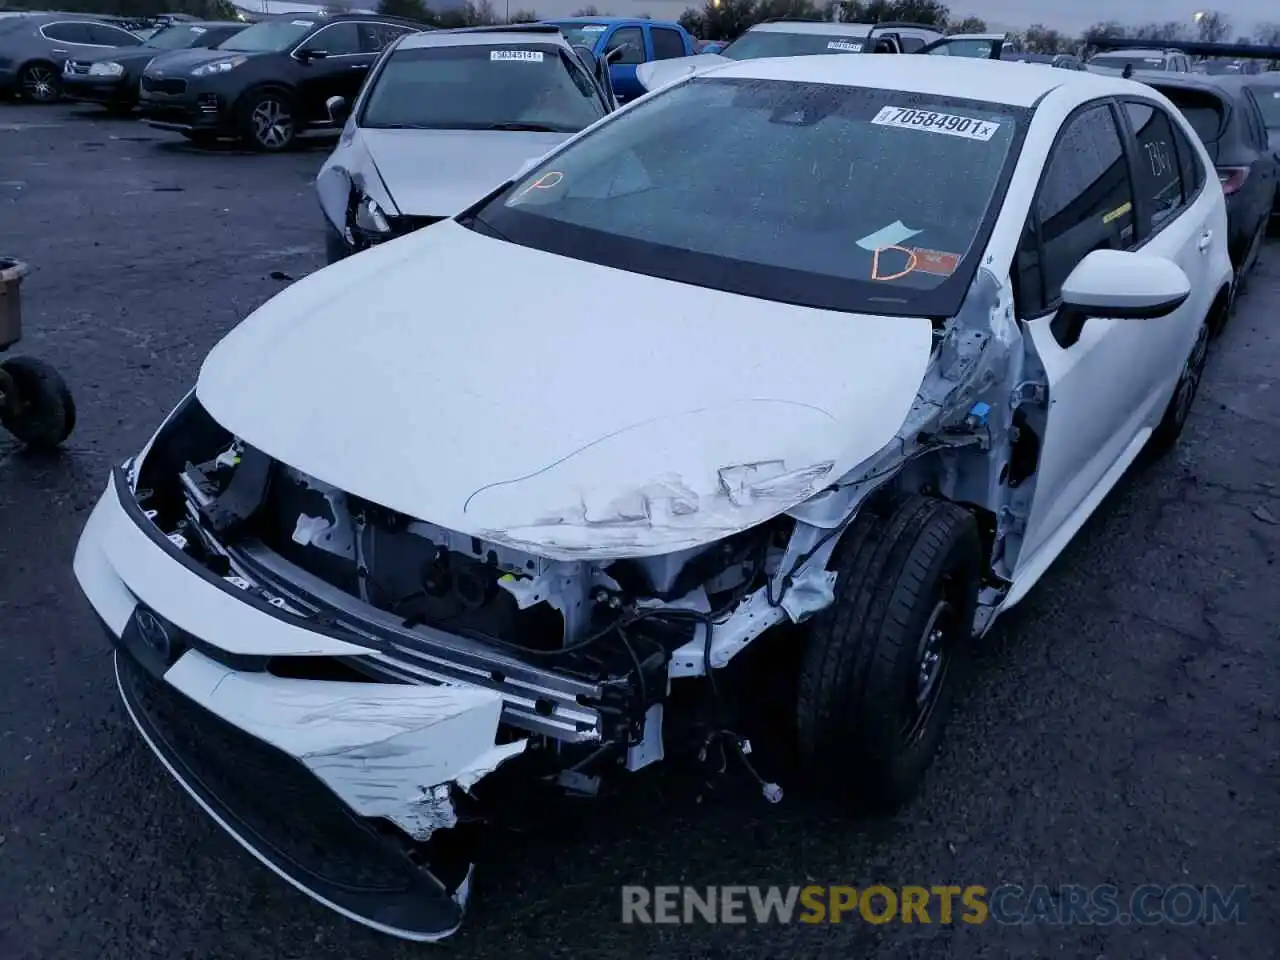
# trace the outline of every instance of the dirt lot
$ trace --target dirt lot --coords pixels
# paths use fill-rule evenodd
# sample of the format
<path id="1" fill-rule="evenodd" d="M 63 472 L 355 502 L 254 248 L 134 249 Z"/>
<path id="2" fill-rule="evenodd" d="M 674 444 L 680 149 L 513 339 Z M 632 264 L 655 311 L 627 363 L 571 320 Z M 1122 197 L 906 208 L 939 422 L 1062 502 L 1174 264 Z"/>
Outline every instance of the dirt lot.
<path id="1" fill-rule="evenodd" d="M 1176 455 L 1128 479 L 984 651 L 923 797 L 891 822 L 834 822 L 790 803 L 768 808 L 749 785 L 714 801 L 576 809 L 535 835 L 519 837 L 478 875 L 470 923 L 449 947 L 453 956 L 969 958 L 1275 958 L 1280 924 L 1274 901 L 1280 876 L 1280 684 L 1280 310 L 1280 251 L 1271 246 L 1216 351 L 1189 432 Z M 193 380 L 204 352 L 254 306 L 322 262 L 320 214 L 309 183 L 324 157 L 323 146 L 277 157 L 194 150 L 178 138 L 87 110 L 0 106 L 0 252 L 29 260 L 23 348 L 60 366 L 76 392 L 81 422 L 63 456 L 36 459 L 0 437 L 0 957 L 20 958 L 409 958 L 430 950 L 373 934 L 318 907 L 257 866 L 172 784 L 129 725 L 110 680 L 108 647 L 71 577 L 74 542 L 112 462 L 134 451 Z M 918 925 L 622 926 L 620 884 L 1115 884 L 1123 893 L 1146 883 L 1250 887 L 1240 926 Z"/>

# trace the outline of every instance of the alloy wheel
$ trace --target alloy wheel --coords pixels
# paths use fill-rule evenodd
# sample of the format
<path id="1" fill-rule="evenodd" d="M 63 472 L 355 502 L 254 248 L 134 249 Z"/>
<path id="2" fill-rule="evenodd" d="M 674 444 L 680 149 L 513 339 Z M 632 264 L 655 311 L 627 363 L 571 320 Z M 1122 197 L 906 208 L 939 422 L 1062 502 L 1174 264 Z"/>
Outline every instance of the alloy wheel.
<path id="1" fill-rule="evenodd" d="M 46 102 L 56 99 L 58 95 L 58 87 L 57 78 L 51 68 L 40 65 L 32 65 L 23 72 L 22 88 L 25 95 L 32 100 L 39 102 Z"/>
<path id="2" fill-rule="evenodd" d="M 264 148 L 276 150 L 285 147 L 293 137 L 293 119 L 288 107 L 276 98 L 262 98 L 254 107 L 251 114 L 251 121 L 254 138 Z"/>

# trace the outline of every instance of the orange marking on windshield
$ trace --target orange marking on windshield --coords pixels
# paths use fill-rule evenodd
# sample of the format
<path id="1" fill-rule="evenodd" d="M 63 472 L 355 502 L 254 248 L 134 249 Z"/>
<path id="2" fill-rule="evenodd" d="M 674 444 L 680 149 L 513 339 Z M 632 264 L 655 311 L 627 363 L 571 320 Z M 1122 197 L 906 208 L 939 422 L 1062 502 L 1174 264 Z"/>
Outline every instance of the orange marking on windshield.
<path id="1" fill-rule="evenodd" d="M 517 199 L 524 196 L 534 189 L 551 189 L 560 184 L 564 177 L 563 173 L 558 171 L 548 171 L 542 175 L 518 194 Z"/>
<path id="2" fill-rule="evenodd" d="M 906 276 L 916 269 L 918 258 L 916 252 L 908 248 L 896 245 L 889 245 L 874 250 L 871 274 L 871 279 L 877 281 L 892 281 Z M 907 256 L 908 260 L 906 268 L 897 273 L 881 275 L 879 271 L 880 254 L 890 250 L 899 251 Z"/>

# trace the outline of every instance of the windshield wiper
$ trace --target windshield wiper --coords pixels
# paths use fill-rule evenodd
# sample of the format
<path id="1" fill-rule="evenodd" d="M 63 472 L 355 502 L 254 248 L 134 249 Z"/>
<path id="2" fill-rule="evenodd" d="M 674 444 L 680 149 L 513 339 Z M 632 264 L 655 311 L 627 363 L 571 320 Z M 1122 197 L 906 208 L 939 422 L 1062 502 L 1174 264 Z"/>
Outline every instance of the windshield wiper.
<path id="1" fill-rule="evenodd" d="M 545 124 L 529 122 L 506 122 L 486 125 L 483 129 L 492 130 L 534 132 L 566 132 L 557 128 Z"/>

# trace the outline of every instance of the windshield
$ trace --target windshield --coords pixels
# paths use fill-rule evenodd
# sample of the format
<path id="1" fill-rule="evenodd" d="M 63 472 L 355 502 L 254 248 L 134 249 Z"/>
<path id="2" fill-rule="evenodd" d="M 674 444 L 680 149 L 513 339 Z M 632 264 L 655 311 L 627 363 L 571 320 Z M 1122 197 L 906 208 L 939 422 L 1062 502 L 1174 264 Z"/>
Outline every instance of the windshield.
<path id="1" fill-rule="evenodd" d="M 1280 129 L 1280 86 L 1251 84 L 1254 95 L 1263 115 L 1264 121 L 1269 130 Z"/>
<path id="2" fill-rule="evenodd" d="M 1125 55 L 1121 54 L 1106 54 L 1093 56 L 1088 62 L 1092 65 L 1122 70 L 1126 64 L 1132 64 L 1134 69 L 1163 69 L 1164 61 L 1163 57 Z"/>
<path id="3" fill-rule="evenodd" d="M 927 52 L 932 55 L 978 58 L 991 58 L 993 45 L 1003 42 L 998 39 L 977 39 L 951 40 Z"/>
<path id="4" fill-rule="evenodd" d="M 919 316 L 950 316 L 958 309 L 995 215 L 1026 110 L 980 102 L 844 86 L 708 76 L 692 79 L 640 102 L 551 157 L 462 222 L 501 239 L 621 269 L 766 299 L 846 311 Z"/>
<path id="5" fill-rule="evenodd" d="M 283 51 L 291 48 L 308 34 L 316 24 L 317 21 L 301 18 L 286 20 L 273 20 L 260 22 L 250 26 L 221 43 L 218 49 L 240 52 L 254 52 Z"/>
<path id="6" fill-rule="evenodd" d="M 594 49 L 596 44 L 600 37 L 607 29 L 607 25 L 602 23 L 555 23 L 565 37 L 571 45 L 582 45 Z"/>
<path id="7" fill-rule="evenodd" d="M 835 32 L 827 33 L 790 33 L 761 30 L 749 30 L 721 51 L 722 56 L 735 60 L 806 55 L 818 55 L 844 53 L 861 53 L 867 41 L 866 37 Z"/>
<path id="8" fill-rule="evenodd" d="M 146 40 L 145 46 L 163 49 L 182 49 L 189 48 L 199 43 L 202 36 L 207 33 L 207 28 L 200 26 L 194 26 L 178 24 L 160 28 Z"/>
<path id="9" fill-rule="evenodd" d="M 439 129 L 516 129 L 574 133 L 605 115 L 605 107 L 592 79 L 554 44 L 531 44 L 518 47 L 479 45 L 410 49 L 394 52 L 376 77 L 359 122 L 363 127 Z"/>

